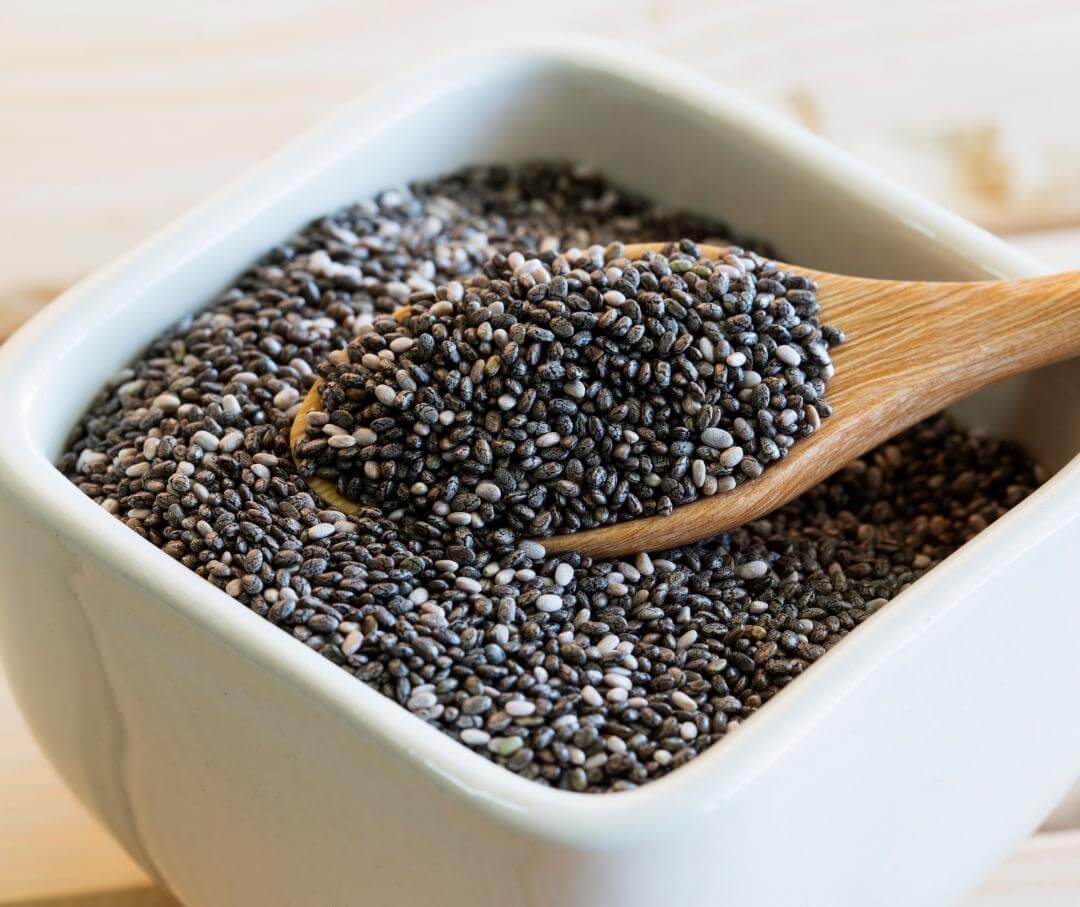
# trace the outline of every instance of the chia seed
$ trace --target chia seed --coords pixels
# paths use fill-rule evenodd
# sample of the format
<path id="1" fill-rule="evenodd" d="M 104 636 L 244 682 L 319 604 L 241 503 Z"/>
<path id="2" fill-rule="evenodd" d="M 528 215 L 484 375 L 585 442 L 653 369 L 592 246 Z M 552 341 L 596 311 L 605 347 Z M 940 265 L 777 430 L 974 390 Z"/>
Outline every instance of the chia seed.
<path id="1" fill-rule="evenodd" d="M 804 412 L 805 398 L 816 400 L 819 417 L 830 412 L 823 395 L 830 368 L 828 349 L 840 339 L 839 332 L 819 325 L 812 283 L 736 246 L 716 261 L 702 259 L 693 241 L 630 261 L 619 243 L 558 257 L 554 249 L 531 259 L 518 251 L 495 255 L 453 300 L 445 287 L 411 294 L 405 317 L 379 317 L 363 326 L 344 352 L 319 365 L 322 410 L 335 422 L 317 418 L 293 447 L 303 475 L 334 480 L 339 494 L 385 512 L 403 511 L 412 520 L 472 527 L 486 546 L 499 549 L 492 537 L 504 527 L 517 536 L 546 536 L 669 511 L 702 496 L 730 490 L 785 456 L 792 443 L 814 431 Z M 349 431 L 359 424 L 381 438 L 358 455 Z M 716 362 L 717 356 L 758 365 L 751 387 L 745 382 L 743 369 Z M 738 418 L 745 429 L 738 447 L 731 432 Z"/>
<path id="2" fill-rule="evenodd" d="M 686 548 L 619 561 L 596 561 L 573 554 L 548 559 L 541 543 L 520 541 L 521 528 L 550 512 L 545 531 L 565 529 L 562 498 L 620 514 L 632 492 L 645 508 L 731 487 L 767 465 L 829 413 L 823 394 L 829 348 L 841 338 L 813 320 L 812 289 L 759 272 L 768 250 L 740 253 L 706 276 L 689 246 L 670 255 L 664 306 L 719 305 L 727 332 L 670 325 L 642 304 L 643 266 L 636 286 L 610 243 L 685 236 L 716 243 L 729 234 L 720 224 L 662 211 L 581 168 L 544 164 L 517 168 L 481 167 L 389 192 L 320 219 L 245 273 L 212 305 L 166 332 L 104 389 L 80 423 L 58 467 L 76 486 L 153 545 L 339 667 L 489 760 L 532 781 L 581 792 L 623 791 L 670 773 L 724 737 L 891 599 L 1034 490 L 1040 477 L 1019 446 L 934 419 L 915 427 L 763 519 Z M 499 280 L 508 284 L 506 301 L 544 285 L 550 319 L 525 322 L 518 357 L 573 341 L 583 330 L 574 315 L 609 319 L 608 369 L 623 369 L 621 344 L 640 326 L 653 345 L 649 395 L 617 394 L 599 410 L 622 434 L 576 432 L 602 453 L 598 461 L 563 446 L 579 413 L 606 389 L 594 361 L 547 356 L 529 366 L 562 392 L 548 397 L 533 379 L 511 388 L 499 324 L 467 324 L 478 342 L 363 327 L 407 302 L 439 318 L 470 319 L 470 300 Z M 309 457 L 352 457 L 348 475 L 394 486 L 349 517 L 312 495 L 289 453 L 290 416 L 332 356 L 350 368 L 357 339 L 366 338 L 359 366 L 379 378 L 378 413 L 361 413 L 348 396 L 309 422 Z M 700 381 L 709 368 L 727 371 L 716 418 L 656 424 L 673 387 Z M 409 458 L 400 413 L 408 411 L 464 457 L 403 481 Z M 457 355 L 461 382 L 439 402 L 421 399 L 434 378 L 418 374 L 434 355 L 449 363 Z M 563 312 L 561 274 L 553 255 L 589 263 L 578 293 L 591 301 Z M 486 427 L 498 415 L 504 425 L 524 414 L 520 440 Z M 695 297 L 697 278 L 727 292 Z M 474 408 L 481 389 L 497 407 Z M 641 412 L 654 396 L 652 427 Z M 500 524 L 495 507 L 515 515 Z M 512 440 L 513 454 L 492 443 Z"/>

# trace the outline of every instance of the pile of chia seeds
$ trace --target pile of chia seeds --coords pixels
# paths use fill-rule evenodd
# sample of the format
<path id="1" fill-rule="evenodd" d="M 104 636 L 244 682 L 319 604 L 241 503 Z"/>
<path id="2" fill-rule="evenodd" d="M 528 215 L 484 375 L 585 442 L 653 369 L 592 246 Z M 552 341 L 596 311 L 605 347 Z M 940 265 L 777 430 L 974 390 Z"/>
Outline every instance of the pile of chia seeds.
<path id="1" fill-rule="evenodd" d="M 293 447 L 303 475 L 331 479 L 343 496 L 413 520 L 403 527 L 409 535 L 445 536 L 450 526 L 466 526 L 498 552 L 524 536 L 543 537 L 650 515 L 669 515 L 675 506 L 734 489 L 742 480 L 754 478 L 830 414 L 824 385 L 832 370 L 829 348 L 843 338 L 834 328 L 819 326 L 814 282 L 778 269 L 776 263 L 733 246 L 721 261 L 703 260 L 692 240 L 630 261 L 619 244 L 527 258 L 519 252 L 494 257 L 475 278 L 411 295 L 407 317 L 381 316 L 319 367 L 321 410 L 307 415 L 307 434 Z"/>
<path id="2" fill-rule="evenodd" d="M 586 171 L 557 164 L 476 169 L 382 194 L 318 221 L 246 273 L 212 305 L 168 331 L 110 383 L 83 418 L 59 467 L 78 487 L 139 534 L 261 616 L 474 751 L 529 779 L 576 791 L 620 791 L 661 776 L 693 758 L 745 719 L 878 608 L 1033 490 L 1038 471 L 1017 446 L 934 419 L 907 432 L 764 519 L 687 548 L 617 561 L 547 557 L 541 544 L 500 537 L 494 545 L 450 512 L 412 521 L 371 501 L 350 517 L 312 496 L 290 455 L 288 436 L 293 416 L 321 367 L 356 338 L 375 336 L 363 324 L 419 295 L 437 304 L 437 286 L 468 283 L 493 255 L 495 269 L 563 250 L 676 236 L 723 242 L 722 225 L 662 211 Z M 770 408 L 777 434 L 789 418 Z M 759 422 L 754 436 L 772 438 Z"/>

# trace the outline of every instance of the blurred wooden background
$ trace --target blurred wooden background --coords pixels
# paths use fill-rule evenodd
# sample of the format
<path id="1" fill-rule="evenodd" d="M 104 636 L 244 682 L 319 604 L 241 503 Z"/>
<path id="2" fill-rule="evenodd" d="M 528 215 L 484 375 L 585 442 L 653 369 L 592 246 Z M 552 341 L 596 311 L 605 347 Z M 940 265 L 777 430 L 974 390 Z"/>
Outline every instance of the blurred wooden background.
<path id="1" fill-rule="evenodd" d="M 649 47 L 738 89 L 835 142 L 905 183 L 1010 239 L 1057 267 L 1080 266 L 1080 8 L 1076 0 L 853 2 L 849 0 L 549 0 L 541 4 L 488 0 L 346 3 L 339 0 L 270 0 L 250 5 L 191 0 L 173 5 L 131 0 L 0 0 L 0 338 L 72 282 L 125 250 L 335 108 L 373 86 L 467 43 L 510 35 L 592 34 Z M 0 679 L 0 904 L 169 905 L 66 793 L 31 742 Z M 1080 831 L 1062 830 L 1080 818 L 1080 807 L 1066 804 L 1043 833 L 1019 850 L 969 902 L 969 907 L 1053 907 L 1080 904 Z"/>

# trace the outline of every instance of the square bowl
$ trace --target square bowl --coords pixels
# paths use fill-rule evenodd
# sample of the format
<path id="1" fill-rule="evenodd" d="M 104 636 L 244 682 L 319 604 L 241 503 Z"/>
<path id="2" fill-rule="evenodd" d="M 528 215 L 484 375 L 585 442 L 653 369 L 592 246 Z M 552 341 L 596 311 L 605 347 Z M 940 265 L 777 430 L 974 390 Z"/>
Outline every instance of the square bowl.
<path id="1" fill-rule="evenodd" d="M 1080 447 L 1080 368 L 1073 362 L 1014 379 L 955 407 L 957 417 L 1021 439 L 1054 474 L 1044 487 L 900 595 L 732 735 L 671 775 L 633 791 L 595 796 L 554 790 L 519 778 L 461 746 L 228 598 L 92 503 L 53 467 L 75 422 L 105 380 L 166 327 L 203 305 L 259 254 L 318 215 L 386 187 L 479 163 L 551 158 L 589 161 L 617 182 L 664 202 L 722 218 L 743 234 L 767 236 L 791 262 L 884 278 L 977 279 L 1038 273 L 1040 265 L 963 221 L 901 190 L 830 146 L 671 63 L 590 42 L 558 40 L 470 54 L 363 100 L 282 151 L 251 175 L 48 307 L 0 350 L 0 653 L 19 703 L 44 750 L 75 792 L 147 870 L 190 907 L 375 904 L 649 906 L 663 899 L 795 905 L 948 903 L 969 887 L 1054 805 L 1080 766 L 1080 724 L 1067 718 L 1080 692 L 1080 670 L 1049 641 L 1080 635 L 1072 562 L 1080 551 L 1080 462 L 1067 463 Z"/>

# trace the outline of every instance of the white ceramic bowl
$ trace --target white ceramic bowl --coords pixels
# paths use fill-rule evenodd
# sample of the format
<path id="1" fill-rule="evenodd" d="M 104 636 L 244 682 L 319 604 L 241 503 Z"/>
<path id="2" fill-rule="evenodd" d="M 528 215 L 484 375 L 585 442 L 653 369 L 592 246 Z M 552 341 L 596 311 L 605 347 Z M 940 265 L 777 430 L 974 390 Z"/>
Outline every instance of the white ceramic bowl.
<path id="1" fill-rule="evenodd" d="M 357 104 L 132 254 L 65 294 L 0 350 L 0 623 L 3 662 L 37 739 L 73 789 L 143 865 L 191 907 L 377 904 L 628 906 L 663 903 L 873 905 L 943 904 L 959 895 L 1050 810 L 1080 766 L 1080 723 L 1072 719 L 1080 681 L 1071 647 L 1080 634 L 1074 567 L 1080 548 L 1080 464 L 1063 465 L 1080 446 L 1079 371 L 1075 363 L 1013 381 L 959 407 L 961 414 L 1023 438 L 1057 474 L 1045 487 L 904 593 L 726 740 L 672 775 L 633 792 L 596 796 L 550 790 L 519 778 L 461 747 L 226 597 L 84 498 L 52 467 L 68 432 L 104 380 L 170 323 L 199 307 L 261 252 L 318 214 L 390 185 L 478 162 L 557 157 L 591 161 L 626 186 L 727 219 L 741 232 L 770 237 L 793 262 L 880 277 L 975 278 L 1034 273 L 1038 265 L 970 225 L 902 191 L 823 143 L 674 66 L 590 44 L 562 42 L 559 52 L 521 45 L 455 62 Z"/>

